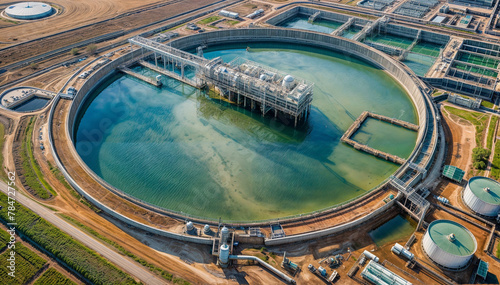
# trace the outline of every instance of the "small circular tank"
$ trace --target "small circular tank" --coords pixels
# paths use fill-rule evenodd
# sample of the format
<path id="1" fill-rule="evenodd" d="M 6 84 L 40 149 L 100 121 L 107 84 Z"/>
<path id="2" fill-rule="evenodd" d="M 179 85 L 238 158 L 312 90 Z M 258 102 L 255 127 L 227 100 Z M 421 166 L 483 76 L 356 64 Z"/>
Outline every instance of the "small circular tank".
<path id="1" fill-rule="evenodd" d="M 448 220 L 434 220 L 428 227 L 427 231 L 424 236 L 422 242 L 422 246 L 424 251 L 432 261 L 443 267 L 454 270 L 460 270 L 467 267 L 477 248 L 477 243 L 475 238 L 469 230 L 460 224 L 456 222 Z"/>
<path id="2" fill-rule="evenodd" d="M 222 266 L 227 265 L 229 261 L 229 251 L 230 249 L 228 245 L 226 244 L 222 244 L 220 248 L 219 256 L 219 260 Z"/>
<path id="3" fill-rule="evenodd" d="M 192 222 L 190 221 L 189 220 L 186 224 L 186 230 L 188 231 L 192 231 L 194 228 L 194 226 Z"/>
<path id="4" fill-rule="evenodd" d="M 45 3 L 39 2 L 23 2 L 15 4 L 9 6 L 5 9 L 5 13 L 9 16 L 16 19 L 26 20 L 30 20 L 42 18 L 51 15 L 54 11 L 50 5 Z"/>
<path id="5" fill-rule="evenodd" d="M 292 89 L 294 84 L 294 77 L 290 75 L 286 75 L 283 79 L 282 84 L 282 86 L 288 89 Z"/>
<path id="6" fill-rule="evenodd" d="M 210 226 L 207 224 L 205 225 L 203 230 L 205 234 L 209 234 L 211 231 Z"/>
<path id="7" fill-rule="evenodd" d="M 469 179 L 469 181 L 463 192 L 463 199 L 465 204 L 473 211 L 481 215 L 492 217 L 496 217 L 500 211 L 500 183 L 492 179 L 485 177 L 476 176 Z"/>
<path id="8" fill-rule="evenodd" d="M 223 243 L 227 242 L 227 241 L 229 237 L 229 229 L 225 226 L 224 226 L 221 231 L 220 238 L 221 236 L 221 243 Z"/>

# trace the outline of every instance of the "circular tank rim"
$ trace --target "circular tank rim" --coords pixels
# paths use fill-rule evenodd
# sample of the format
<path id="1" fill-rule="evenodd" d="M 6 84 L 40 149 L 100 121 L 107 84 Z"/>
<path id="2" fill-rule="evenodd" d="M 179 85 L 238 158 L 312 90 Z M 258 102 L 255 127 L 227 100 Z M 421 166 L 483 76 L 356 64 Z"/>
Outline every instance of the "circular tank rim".
<path id="1" fill-rule="evenodd" d="M 10 17 L 16 19 L 23 20 L 38 19 L 46 17 L 52 14 L 54 9 L 50 4 L 42 2 L 20 2 L 7 6 L 4 10 L 5 14 Z M 34 5 L 33 10 L 27 10 L 28 4 Z M 12 14 L 9 10 L 10 9 L 15 10 Z"/>
<path id="2" fill-rule="evenodd" d="M 500 206 L 500 200 L 499 198 L 498 203 L 494 203 L 486 201 L 481 196 L 484 196 L 484 191 L 481 187 L 477 188 L 475 187 L 471 187 L 471 182 L 474 182 L 480 180 L 484 180 L 493 182 L 494 185 L 498 186 L 498 188 L 495 188 L 491 191 L 496 195 L 500 197 L 500 184 L 499 182 L 488 177 L 479 176 L 475 176 L 471 178 L 470 178 L 468 182 L 466 187 L 468 187 L 474 196 L 481 201 L 487 204 L 494 206 Z M 480 193 L 483 195 L 478 195 L 478 193 Z M 491 197 L 491 194 L 487 195 Z"/>
<path id="3" fill-rule="evenodd" d="M 241 28 L 243 29 L 220 30 L 186 36 L 173 40 L 170 44 L 174 47 L 186 50 L 191 48 L 203 40 L 198 38 L 226 32 L 232 33 L 224 38 L 217 38 L 219 44 L 225 44 L 244 41 L 250 42 L 261 42 L 269 41 L 314 46 L 337 52 L 346 53 L 358 58 L 367 63 L 381 68 L 401 86 L 405 91 L 417 113 L 418 122 L 420 126 L 415 146 L 406 163 L 399 167 L 395 172 L 396 176 L 407 168 L 408 162 L 412 160 L 420 151 L 427 128 L 427 123 L 432 117 L 426 106 L 428 104 L 422 83 L 416 76 L 411 76 L 401 63 L 391 58 L 382 52 L 358 42 L 348 39 L 330 35 L 308 31 L 279 28 Z M 212 224 L 218 220 L 214 218 L 202 217 L 192 215 L 182 212 L 163 208 L 138 199 L 114 187 L 99 177 L 87 166 L 76 152 L 74 145 L 74 125 L 77 121 L 71 120 L 78 116 L 81 107 L 91 92 L 98 84 L 94 84 L 85 94 L 81 95 L 83 98 L 77 105 L 73 99 L 68 115 L 66 130 L 70 138 L 71 150 L 75 153 L 76 159 L 83 163 L 85 169 L 91 177 L 107 189 L 123 198 L 149 210 L 159 213 L 181 218 L 187 218 L 197 223 L 207 223 Z M 250 220 L 236 221 L 228 220 L 227 225 L 266 225 L 271 221 L 289 222 L 299 220 L 305 220 L 329 213 L 348 206 L 352 206 L 388 183 L 389 177 L 378 186 L 371 189 L 366 193 L 345 202 L 311 212 L 289 216 L 254 221 Z M 318 40 L 311 40 L 312 35 L 318 35 L 353 44 L 363 50 L 368 51 L 395 66 L 396 70 L 391 71 L 384 68 L 382 64 L 377 62 L 375 58 L 362 56 L 357 52 L 340 46 L 328 45 Z M 290 31 L 301 34 L 303 38 L 286 38 L 274 35 L 268 36 L 268 40 L 256 37 L 251 33 L 268 30 L 282 32 Z M 412 94 L 408 88 L 396 75 L 403 74 L 419 89 Z M 423 111 L 419 111 L 417 105 L 424 104 Z M 70 117 L 74 110 L 73 118 Z M 422 101 L 418 103 L 417 98 Z M 72 126 L 69 122 L 73 122 Z"/>
<path id="4" fill-rule="evenodd" d="M 442 250 L 448 254 L 461 258 L 465 258 L 468 257 L 473 256 L 477 250 L 477 241 L 474 235 L 464 226 L 457 222 L 451 220 L 441 219 L 440 220 L 436 220 L 430 223 L 428 226 L 426 233 L 434 244 L 441 250 Z M 439 245 L 439 243 L 435 240 L 433 236 L 430 232 L 430 229 L 440 223 L 450 223 L 458 226 L 459 227 L 466 233 L 471 237 L 474 245 L 474 249 L 472 250 L 470 254 L 464 255 L 458 255 L 450 252 L 445 249 Z"/>

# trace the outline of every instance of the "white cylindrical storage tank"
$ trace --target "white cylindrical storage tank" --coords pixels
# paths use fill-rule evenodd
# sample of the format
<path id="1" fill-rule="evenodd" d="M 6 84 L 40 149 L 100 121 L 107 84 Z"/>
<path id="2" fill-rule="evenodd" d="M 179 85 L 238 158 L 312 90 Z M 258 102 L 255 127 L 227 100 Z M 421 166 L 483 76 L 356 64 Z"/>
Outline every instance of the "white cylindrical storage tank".
<path id="1" fill-rule="evenodd" d="M 222 246 L 221 244 L 219 255 L 219 260 L 222 266 L 223 265 L 227 265 L 229 261 L 229 251 L 230 249 L 228 245 L 227 244 L 223 244 Z"/>
<path id="2" fill-rule="evenodd" d="M 52 7 L 48 4 L 40 2 L 23 2 L 8 6 L 5 10 L 6 15 L 15 19 L 28 20 L 37 19 L 49 16 L 53 13 Z"/>
<path id="3" fill-rule="evenodd" d="M 287 75 L 283 78 L 282 82 L 282 86 L 288 89 L 292 89 L 294 82 L 294 80 L 293 76 L 289 75 Z"/>
<path id="4" fill-rule="evenodd" d="M 456 222 L 448 220 L 434 220 L 428 227 L 427 231 L 424 236 L 422 242 L 422 246 L 424 251 L 430 259 L 439 265 L 448 269 L 457 270 L 463 269 L 467 267 L 477 248 L 477 243 L 475 238 L 469 230 L 460 224 Z"/>
<path id="5" fill-rule="evenodd" d="M 481 215 L 492 217 L 496 217 L 500 211 L 500 183 L 492 179 L 485 177 L 476 176 L 471 178 L 468 183 L 464 190 L 463 197 L 464 203 L 473 211 Z"/>
<path id="6" fill-rule="evenodd" d="M 367 257 L 365 258 L 370 259 L 374 261 L 374 262 L 378 262 L 379 260 L 379 258 L 370 252 L 366 250 L 362 253 Z"/>
<path id="7" fill-rule="evenodd" d="M 404 249 L 403 246 L 398 243 L 396 243 L 391 249 L 391 251 L 399 255 L 403 250 Z"/>
<path id="8" fill-rule="evenodd" d="M 194 226 L 192 222 L 190 221 L 189 220 L 186 224 L 186 230 L 189 231 L 193 230 L 194 228 Z"/>
<path id="9" fill-rule="evenodd" d="M 221 236 L 220 234 L 221 239 L 221 243 L 223 243 L 227 242 L 227 240 L 229 236 L 229 229 L 225 226 L 224 226 L 221 231 Z"/>
<path id="10" fill-rule="evenodd" d="M 207 224 L 205 224 L 204 229 L 205 230 L 203 230 L 205 234 L 209 234 L 211 231 L 210 226 Z"/>

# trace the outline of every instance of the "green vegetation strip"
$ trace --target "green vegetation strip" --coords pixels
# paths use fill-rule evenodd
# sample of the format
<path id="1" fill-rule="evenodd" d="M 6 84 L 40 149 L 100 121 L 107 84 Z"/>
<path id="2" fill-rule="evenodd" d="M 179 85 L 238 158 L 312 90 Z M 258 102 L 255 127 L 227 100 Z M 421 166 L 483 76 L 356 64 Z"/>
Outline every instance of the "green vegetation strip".
<path id="1" fill-rule="evenodd" d="M 46 260 L 42 258 L 21 243 L 17 242 L 15 245 L 15 248 L 12 248 L 15 253 L 15 267 L 14 276 L 8 275 L 11 270 L 6 267 L 10 265 L 10 261 L 8 259 L 10 256 L 11 250 L 5 251 L 0 257 L 0 284 L 24 284 L 36 274 L 43 267 L 46 262 Z"/>
<path id="2" fill-rule="evenodd" d="M 191 284 L 181 278 L 174 278 L 172 274 L 160 268 L 153 264 L 149 263 L 145 260 L 135 255 L 124 248 L 119 244 L 103 236 L 99 233 L 93 229 L 66 215 L 60 213 L 60 216 L 67 220 L 78 227 L 90 234 L 114 247 L 118 250 L 123 254 L 133 259 L 133 260 L 150 269 L 151 271 L 156 273 L 167 280 L 172 281 L 176 284 Z"/>
<path id="3" fill-rule="evenodd" d="M 26 132 L 20 148 L 20 155 L 22 160 L 22 164 L 23 174 L 25 178 L 27 185 L 33 190 L 35 195 L 43 199 L 47 199 L 51 197 L 47 190 L 55 196 L 57 195 L 50 185 L 44 179 L 39 166 L 35 159 L 33 155 L 32 140 L 33 127 L 34 123 L 33 118 L 31 118 L 26 129 Z"/>
<path id="4" fill-rule="evenodd" d="M 34 285 L 45 285 L 49 284 L 60 285 L 76 285 L 76 283 L 72 281 L 54 268 L 49 268 L 41 277 L 37 279 Z"/>
<path id="5" fill-rule="evenodd" d="M 491 167 L 490 176 L 491 177 L 495 179 L 499 179 L 500 177 L 500 140 L 495 143 L 495 152 L 493 158 Z M 499 247 L 499 251 L 497 251 L 497 254 L 500 254 L 500 245 Z"/>
<path id="6" fill-rule="evenodd" d="M 494 103 L 488 101 L 482 100 L 481 102 L 481 106 L 483 106 L 487 108 L 493 109 L 494 107 Z"/>
<path id="7" fill-rule="evenodd" d="M 7 231 L 0 229 L 0 250 L 7 246 L 7 245 L 10 240 L 10 235 Z"/>
<path id="8" fill-rule="evenodd" d="M 68 266 L 78 272 L 91 283 L 98 284 L 139 284 L 124 272 L 99 255 L 94 251 L 88 248 L 42 218 L 27 208 L 20 204 L 16 204 L 16 214 L 17 230 L 29 238 L 35 243 L 49 252 Z M 0 191 L 0 205 L 7 209 L 7 195 Z M 0 211 L 0 219 L 5 223 L 9 221 L 7 211 Z M 1 282 L 0 284 L 7 284 Z"/>
<path id="9" fill-rule="evenodd" d="M 483 144 L 484 133 L 487 119 L 488 119 L 488 115 L 482 113 L 470 111 L 463 110 L 448 106 L 444 106 L 445 110 L 452 114 L 457 116 L 470 122 L 475 126 L 476 130 L 476 142 L 478 146 L 482 146 Z"/>
<path id="10" fill-rule="evenodd" d="M 5 127 L 1 122 L 0 124 L 0 167 L 3 166 L 3 161 L 4 159 L 2 153 L 3 148 L 5 141 Z M 7 179 L 7 175 L 5 171 L 2 169 L 0 172 L 0 177 Z"/>
<path id="11" fill-rule="evenodd" d="M 491 116 L 491 118 L 488 131 L 487 142 L 487 149 L 491 150 L 493 142 L 492 143 L 494 132 L 495 132 L 496 124 L 498 120 L 498 117 L 496 116 Z"/>
<path id="12" fill-rule="evenodd" d="M 497 246 L 496 257 L 499 258 L 500 258 L 500 241 Z"/>
<path id="13" fill-rule="evenodd" d="M 216 21 L 222 18 L 218 16 L 211 16 L 209 17 L 199 21 L 198 23 L 201 24 L 208 24 Z"/>

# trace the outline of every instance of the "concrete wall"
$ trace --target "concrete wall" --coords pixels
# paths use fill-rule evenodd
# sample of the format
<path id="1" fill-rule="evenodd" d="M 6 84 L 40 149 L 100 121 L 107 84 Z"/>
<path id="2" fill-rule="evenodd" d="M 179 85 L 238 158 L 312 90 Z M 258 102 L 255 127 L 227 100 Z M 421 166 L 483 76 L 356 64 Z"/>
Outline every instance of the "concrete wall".
<path id="1" fill-rule="evenodd" d="M 332 21 L 344 23 L 354 16 L 344 14 L 329 12 L 324 10 L 320 10 L 308 7 L 296 6 L 268 20 L 266 23 L 277 26 L 293 17 L 295 17 L 298 15 L 310 16 L 319 11 L 321 12 L 319 18 Z M 365 19 L 355 17 L 355 24 L 363 26 L 370 21 Z"/>
<path id="2" fill-rule="evenodd" d="M 422 91 L 424 87 L 416 76 L 407 73 L 401 64 L 381 52 L 354 41 L 342 38 L 334 37 L 325 34 L 286 29 L 245 29 L 223 30 L 195 35 L 174 40 L 171 44 L 175 47 L 185 49 L 192 49 L 202 44 L 208 45 L 241 42 L 263 41 L 284 42 L 317 46 L 336 51 L 363 59 L 385 70 L 395 78 L 406 89 L 416 108 L 419 116 L 419 128 L 416 150 L 420 150 L 427 128 L 428 117 L 425 99 Z M 73 137 L 75 119 L 81 107 L 92 90 L 97 85 L 116 69 L 116 67 L 140 55 L 142 51 L 138 50 L 133 53 L 129 53 L 109 63 L 98 70 L 83 84 L 74 99 L 69 112 L 66 129 L 68 136 Z M 212 240 L 166 232 L 134 221 L 112 210 L 87 193 L 71 178 L 57 157 L 56 159 L 58 166 L 72 186 L 81 194 L 91 202 L 113 217 L 139 228 L 161 235 L 175 239 L 199 243 L 210 244 Z M 294 242 L 298 240 L 310 239 L 342 231 L 365 222 L 388 209 L 393 204 L 390 203 L 364 217 L 349 223 L 325 230 L 301 235 L 286 237 L 282 240 L 276 239 L 265 242 L 271 244 Z M 88 168 L 78 155 L 74 147 L 72 147 L 73 156 L 88 173 L 105 187 L 121 197 L 157 212 L 175 216 L 176 212 L 161 209 L 132 197 L 109 185 Z M 398 173 L 407 168 L 404 164 Z M 307 214 L 298 219 L 308 218 Z M 53 110 L 51 110 L 50 121 L 53 116 Z M 205 219 L 198 222 L 206 223 Z M 415 157 L 415 152 L 409 160 Z M 266 222 L 259 225 L 270 224 Z M 246 224 L 254 226 L 259 224 L 250 224 Z M 284 222 L 281 218 L 280 222 Z"/>
<path id="3" fill-rule="evenodd" d="M 302 234 L 288 236 L 280 238 L 274 239 L 265 239 L 265 246 L 271 246 L 280 245 L 299 242 L 315 239 L 334 234 L 342 232 L 361 225 L 389 210 L 394 204 L 397 199 L 397 197 L 388 203 L 384 205 L 376 210 L 356 220 L 343 224 L 326 229 Z"/>
<path id="4" fill-rule="evenodd" d="M 99 200 L 88 193 L 76 182 L 68 172 L 60 160 L 56 149 L 53 144 L 52 131 L 52 121 L 57 103 L 61 100 L 60 95 L 55 98 L 50 111 L 49 118 L 49 139 L 57 165 L 67 180 L 77 192 L 104 212 L 117 219 L 125 223 L 154 234 L 182 241 L 192 242 L 200 244 L 212 244 L 212 240 L 198 237 L 174 233 L 143 224 L 118 213 L 100 202 Z M 113 73 L 118 66 L 128 61 L 141 54 L 140 50 L 137 50 L 132 53 L 129 53 L 107 64 L 93 74 L 82 86 L 75 97 L 68 113 L 66 129 L 68 135 L 72 134 L 75 120 L 79 110 L 90 93 L 99 83 Z M 100 182 L 105 186 L 108 185 L 90 169 L 86 165 L 81 159 L 73 146 L 71 149 L 73 156 L 82 167 L 95 179 Z M 115 189 L 107 188 L 116 194 Z"/>
<path id="5" fill-rule="evenodd" d="M 489 88 L 486 88 L 462 81 L 458 79 L 444 78 L 423 78 L 425 82 L 427 82 L 432 85 L 443 89 L 472 96 L 477 97 L 488 100 L 492 100 L 494 95 L 500 95 L 500 92 L 495 91 Z"/>
<path id="6" fill-rule="evenodd" d="M 424 87 L 414 78 L 410 76 L 401 64 L 378 50 L 348 39 L 339 37 L 335 37 L 325 34 L 299 30 L 283 29 L 278 28 L 268 29 L 251 28 L 245 29 L 222 30 L 208 33 L 204 33 L 177 39 L 171 42 L 171 46 L 182 49 L 194 49 L 201 44 L 210 45 L 222 44 L 236 42 L 284 42 L 314 46 L 336 51 L 346 55 L 350 55 L 364 60 L 376 66 L 385 70 L 404 87 L 416 107 L 419 118 L 419 123 L 420 128 L 417 143 L 420 141 L 427 123 L 427 115 L 425 102 L 422 91 Z"/>

